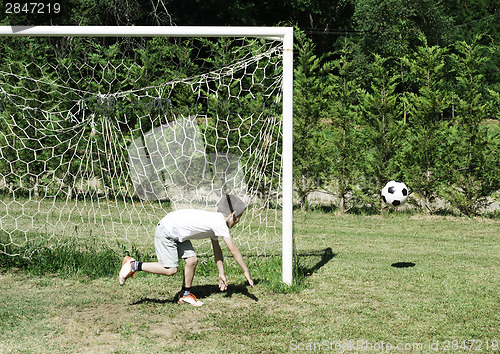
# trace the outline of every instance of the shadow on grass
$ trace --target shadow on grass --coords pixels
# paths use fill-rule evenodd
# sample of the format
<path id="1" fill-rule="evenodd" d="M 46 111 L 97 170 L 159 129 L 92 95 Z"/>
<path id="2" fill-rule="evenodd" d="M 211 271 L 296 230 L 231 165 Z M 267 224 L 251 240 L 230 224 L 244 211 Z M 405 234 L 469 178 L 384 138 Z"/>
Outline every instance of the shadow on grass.
<path id="1" fill-rule="evenodd" d="M 235 284 L 229 284 L 228 289 L 222 293 L 224 293 L 224 297 L 230 298 L 235 294 L 240 294 L 246 296 L 251 299 L 257 302 L 258 298 L 253 294 L 250 293 L 248 289 L 249 285 L 245 282 L 237 285 Z M 205 298 L 209 297 L 214 294 L 221 293 L 218 286 L 216 285 L 202 285 L 200 286 L 193 286 L 193 293 L 195 293 L 198 298 Z M 259 280 L 255 278 L 254 283 L 255 285 L 258 284 Z"/>
<path id="2" fill-rule="evenodd" d="M 306 285 L 305 279 L 326 265 L 326 264 L 338 254 L 333 253 L 332 248 L 329 247 L 321 250 L 304 252 L 297 255 L 293 284 L 289 286 L 283 283 L 281 277 L 281 262 L 279 258 L 269 257 L 269 262 L 263 262 L 255 270 L 254 285 L 261 283 L 277 293 L 281 293 L 300 292 Z M 224 293 L 223 297 L 230 298 L 236 294 L 245 296 L 256 302 L 259 301 L 258 297 L 251 293 L 247 281 L 239 284 L 230 284 Z M 213 295 L 221 293 L 217 284 L 203 285 L 193 286 L 192 290 L 196 297 L 200 299 L 208 298 Z M 176 303 L 178 300 L 178 293 L 173 298 L 161 299 L 143 298 L 131 304 L 138 305 L 146 303 L 162 304 L 171 303 Z"/>
<path id="3" fill-rule="evenodd" d="M 245 283 L 237 285 L 230 284 L 227 290 L 223 292 L 225 297 L 231 298 L 234 294 L 239 294 L 244 295 L 257 302 L 258 298 L 253 294 L 251 294 L 248 290 L 249 285 Z M 202 285 L 198 286 L 193 286 L 192 291 L 196 296 L 197 298 L 201 299 L 209 297 L 214 294 L 222 293 L 217 285 Z M 144 298 L 134 302 L 130 305 L 151 304 L 158 304 L 177 303 L 179 296 L 178 292 L 173 298 L 167 299 L 162 299 Z M 259 280 L 255 280 L 254 283 L 257 284 Z"/>
<path id="4" fill-rule="evenodd" d="M 176 297 L 169 299 L 160 299 L 144 298 L 134 302 L 130 305 L 150 304 L 158 304 L 175 303 L 176 301 Z"/>
<path id="5" fill-rule="evenodd" d="M 330 260 L 334 258 L 337 254 L 333 253 L 332 249 L 329 247 L 319 251 L 315 251 L 304 253 L 298 254 L 298 262 L 297 269 L 299 274 L 305 276 L 309 276 L 317 271 L 327 264 Z"/>
<path id="6" fill-rule="evenodd" d="M 410 268 L 415 266 L 416 264 L 412 262 L 398 262 L 391 264 L 392 267 L 397 268 Z"/>

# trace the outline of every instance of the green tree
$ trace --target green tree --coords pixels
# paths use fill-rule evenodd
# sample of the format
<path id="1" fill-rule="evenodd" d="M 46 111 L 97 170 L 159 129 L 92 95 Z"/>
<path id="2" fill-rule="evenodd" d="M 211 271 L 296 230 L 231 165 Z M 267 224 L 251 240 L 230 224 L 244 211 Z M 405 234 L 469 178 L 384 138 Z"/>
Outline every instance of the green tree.
<path id="1" fill-rule="evenodd" d="M 385 57 L 400 57 L 408 53 L 419 44 L 419 33 L 423 32 L 432 44 L 442 44 L 448 31 L 451 22 L 442 3 L 431 0 L 419 0 L 415 1 L 399 0 L 357 0 L 355 4 L 355 9 L 352 20 L 355 27 L 360 33 L 357 42 L 359 46 L 358 50 L 366 56 L 370 53 L 377 53 Z"/>
<path id="2" fill-rule="evenodd" d="M 360 121 L 362 136 L 358 142 L 358 146 L 363 146 L 365 150 L 361 167 L 364 174 L 366 183 L 361 186 L 361 195 L 368 196 L 368 202 L 372 205 L 376 205 L 380 199 L 380 190 L 387 181 L 397 178 L 400 170 L 394 159 L 402 144 L 405 126 L 402 116 L 401 94 L 397 90 L 400 80 L 400 76 L 394 68 L 387 64 L 391 63 L 388 58 L 383 58 L 375 53 L 371 69 L 369 89 L 359 89 L 358 91 L 362 115 Z"/>
<path id="3" fill-rule="evenodd" d="M 486 206 L 492 193 L 500 188 L 498 151 L 500 144 L 498 138 L 498 133 L 489 128 L 485 123 L 488 116 L 489 100 L 495 98 L 495 92 L 487 93 L 483 71 L 488 58 L 485 52 L 486 48 L 479 43 L 480 38 L 478 36 L 472 43 L 460 42 L 456 45 L 456 53 L 452 54 L 456 79 L 457 104 L 456 109 L 456 122 L 451 140 L 450 151 L 447 155 L 447 160 L 449 165 L 448 184 L 443 190 L 447 200 L 463 214 L 470 216 L 478 214 L 481 208 Z"/>
<path id="4" fill-rule="evenodd" d="M 323 131 L 324 144 L 322 145 L 323 155 L 328 164 L 330 177 L 336 185 L 336 190 L 339 200 L 339 213 L 345 213 L 355 205 L 348 205 L 348 197 L 358 183 L 360 176 L 359 159 L 362 149 L 358 144 L 359 135 L 356 128 L 358 118 L 357 97 L 358 84 L 352 60 L 352 44 L 346 40 L 341 50 L 337 54 L 337 59 L 333 60 L 333 69 L 328 78 L 328 104 L 327 117 Z"/>
<path id="5" fill-rule="evenodd" d="M 405 143 L 398 157 L 402 172 L 402 178 L 421 200 L 421 206 L 432 212 L 431 203 L 437 196 L 442 177 L 444 152 L 443 148 L 448 139 L 449 123 L 443 119 L 444 113 L 450 103 L 450 93 L 445 89 L 446 83 L 444 79 L 445 72 L 444 68 L 447 50 L 438 46 L 429 46 L 424 36 L 421 36 L 422 45 L 418 47 L 412 56 L 404 58 L 403 62 L 408 66 L 410 75 L 409 82 L 413 91 L 405 94 L 403 99 L 408 111 L 408 122 Z"/>
<path id="6" fill-rule="evenodd" d="M 322 185 L 327 161 L 324 156 L 323 144 L 321 130 L 321 123 L 322 115 L 328 105 L 328 100 L 325 94 L 325 83 L 324 78 L 330 69 L 329 64 L 325 62 L 325 57 L 319 57 L 314 54 L 315 46 L 311 39 L 299 30 L 296 34 L 296 45 L 297 55 L 295 59 L 294 78 L 294 170 L 295 189 L 302 209 L 307 207 L 307 196 Z"/>

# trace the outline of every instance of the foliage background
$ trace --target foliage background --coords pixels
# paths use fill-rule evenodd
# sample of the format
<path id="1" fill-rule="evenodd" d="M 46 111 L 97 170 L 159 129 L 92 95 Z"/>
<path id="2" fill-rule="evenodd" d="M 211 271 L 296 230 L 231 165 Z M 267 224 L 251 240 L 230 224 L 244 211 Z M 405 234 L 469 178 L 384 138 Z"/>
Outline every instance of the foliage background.
<path id="1" fill-rule="evenodd" d="M 121 0 L 71 0 L 64 3 L 60 14 L 0 14 L 0 25 L 13 25 L 292 25 L 296 27 L 295 76 L 295 162 L 294 175 L 298 204 L 308 209 L 311 192 L 321 190 L 333 195 L 333 207 L 344 213 L 359 210 L 380 211 L 379 191 L 388 179 L 402 179 L 411 189 L 415 206 L 431 213 L 439 212 L 442 208 L 465 215 L 484 213 L 487 206 L 497 201 L 500 184 L 500 146 L 499 109 L 500 97 L 499 44 L 500 4 L 495 0 L 443 1 L 419 0 L 415 1 L 395 0 L 299 0 L 279 2 L 237 0 L 229 4 L 221 0 L 198 1 L 170 0 L 129 1 Z M 10 51 L 12 61 L 23 62 L 23 51 Z M 110 54 L 96 49 L 96 60 Z M 147 77 L 154 77 L 154 60 L 151 67 Z"/>

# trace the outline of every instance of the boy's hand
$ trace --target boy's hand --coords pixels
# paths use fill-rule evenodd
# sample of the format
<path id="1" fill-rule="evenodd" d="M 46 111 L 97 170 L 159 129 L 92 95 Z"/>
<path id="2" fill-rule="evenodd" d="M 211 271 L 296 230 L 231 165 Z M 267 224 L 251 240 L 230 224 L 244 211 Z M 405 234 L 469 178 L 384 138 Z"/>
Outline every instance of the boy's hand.
<path id="1" fill-rule="evenodd" d="M 254 283 L 249 271 L 248 270 L 244 272 L 244 274 L 249 283 L 252 288 L 254 287 Z"/>
<path id="2" fill-rule="evenodd" d="M 227 285 L 227 280 L 224 274 L 219 274 L 219 288 L 222 292 L 223 291 L 227 290 L 228 284 Z"/>

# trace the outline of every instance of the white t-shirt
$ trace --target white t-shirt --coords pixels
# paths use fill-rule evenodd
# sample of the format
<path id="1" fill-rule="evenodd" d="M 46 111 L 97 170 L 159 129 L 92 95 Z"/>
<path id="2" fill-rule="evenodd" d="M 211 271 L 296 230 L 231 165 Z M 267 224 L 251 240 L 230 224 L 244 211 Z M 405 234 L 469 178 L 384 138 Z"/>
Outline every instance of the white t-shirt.
<path id="1" fill-rule="evenodd" d="M 169 236 L 178 242 L 182 242 L 186 240 L 207 238 L 230 237 L 230 234 L 223 214 L 218 212 L 211 212 L 202 210 L 190 209 L 182 209 L 168 213 L 160 222 L 160 223 L 166 230 Z"/>

